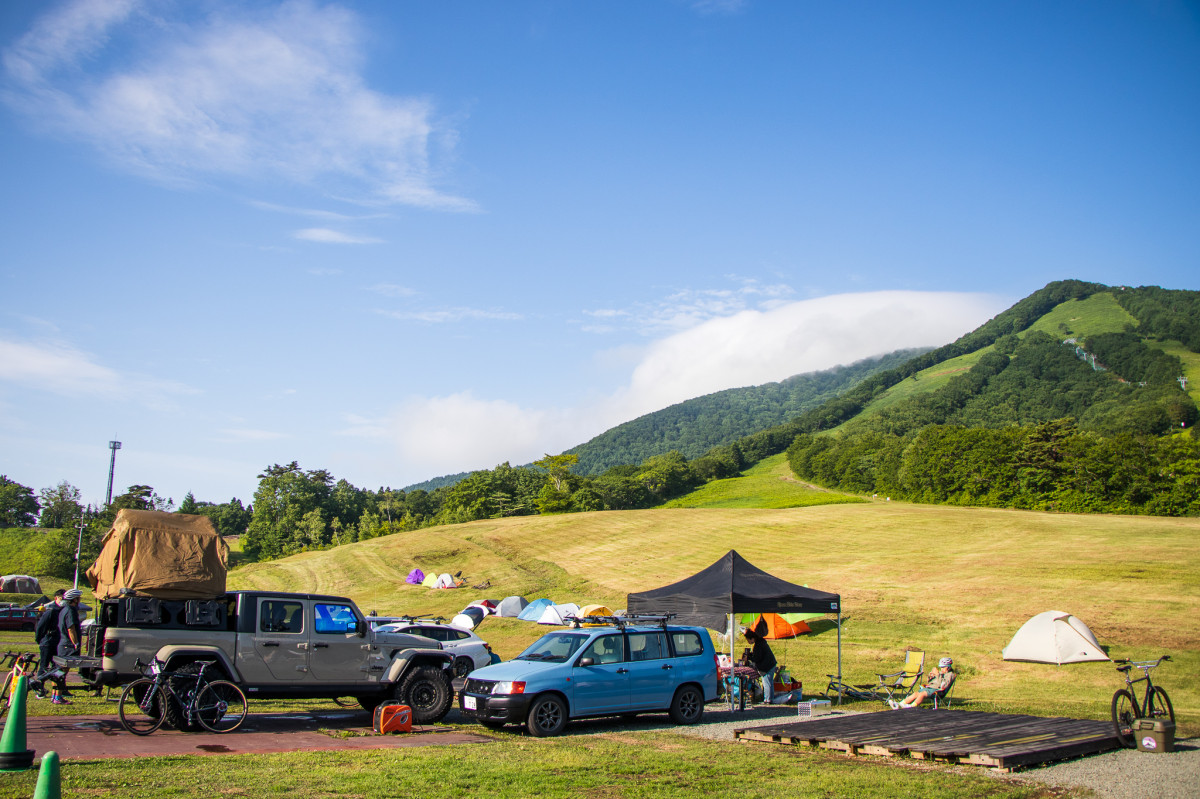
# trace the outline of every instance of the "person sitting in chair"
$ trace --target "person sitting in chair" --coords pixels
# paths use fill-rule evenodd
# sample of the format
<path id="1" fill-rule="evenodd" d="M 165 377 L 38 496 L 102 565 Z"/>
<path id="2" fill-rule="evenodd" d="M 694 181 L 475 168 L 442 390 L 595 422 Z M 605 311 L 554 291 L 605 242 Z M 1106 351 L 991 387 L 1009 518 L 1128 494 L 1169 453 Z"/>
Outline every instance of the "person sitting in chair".
<path id="1" fill-rule="evenodd" d="M 750 661 L 755 670 L 760 674 L 763 693 L 763 700 L 765 704 L 772 704 L 774 696 L 774 688 L 773 681 L 777 663 L 776 659 L 765 639 L 760 634 L 754 630 L 747 628 L 743 634 L 752 647 L 750 655 Z"/>
<path id="2" fill-rule="evenodd" d="M 888 700 L 889 706 L 893 709 L 910 708 L 918 706 L 928 699 L 935 696 L 939 699 L 945 696 L 952 686 L 956 676 L 952 668 L 953 662 L 950 657 L 942 657 L 937 668 L 929 672 L 926 679 L 926 683 L 909 696 L 899 702 Z"/>

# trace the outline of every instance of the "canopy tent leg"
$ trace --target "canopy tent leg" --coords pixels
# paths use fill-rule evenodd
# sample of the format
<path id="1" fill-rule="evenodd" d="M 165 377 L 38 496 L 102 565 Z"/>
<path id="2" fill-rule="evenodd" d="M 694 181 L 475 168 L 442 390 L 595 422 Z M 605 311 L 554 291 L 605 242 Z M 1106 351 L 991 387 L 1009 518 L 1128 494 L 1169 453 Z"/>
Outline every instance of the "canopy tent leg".
<path id="1" fill-rule="evenodd" d="M 838 639 L 838 667 L 837 671 L 838 675 L 838 684 L 842 685 L 842 623 L 840 609 L 840 601 L 837 617 Z M 840 706 L 842 702 L 842 692 L 838 691 L 838 705 Z"/>

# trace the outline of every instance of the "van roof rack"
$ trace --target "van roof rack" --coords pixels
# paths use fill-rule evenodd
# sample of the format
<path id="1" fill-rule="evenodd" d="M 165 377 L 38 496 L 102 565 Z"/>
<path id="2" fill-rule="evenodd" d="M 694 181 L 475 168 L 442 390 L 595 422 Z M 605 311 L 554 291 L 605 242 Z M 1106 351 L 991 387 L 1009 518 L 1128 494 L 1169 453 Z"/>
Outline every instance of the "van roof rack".
<path id="1" fill-rule="evenodd" d="M 667 614 L 635 614 L 622 616 L 608 615 L 565 616 L 564 621 L 569 623 L 574 629 L 586 625 L 606 625 L 615 626 L 623 630 L 628 626 L 660 626 L 665 630 L 670 620 L 676 614 L 671 613 Z"/>

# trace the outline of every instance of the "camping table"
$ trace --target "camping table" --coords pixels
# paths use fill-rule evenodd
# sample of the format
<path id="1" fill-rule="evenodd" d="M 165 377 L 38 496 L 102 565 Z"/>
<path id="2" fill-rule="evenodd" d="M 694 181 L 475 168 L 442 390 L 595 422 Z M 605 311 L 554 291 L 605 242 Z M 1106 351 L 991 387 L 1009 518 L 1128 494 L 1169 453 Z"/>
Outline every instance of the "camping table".
<path id="1" fill-rule="evenodd" d="M 740 681 L 743 700 L 751 682 L 761 677 L 760 673 L 751 666 L 736 665 L 732 667 L 718 667 L 719 683 L 726 685 L 727 696 L 730 690 L 727 678 L 732 676 Z M 731 710 L 735 704 L 731 695 L 729 698 Z M 740 704 L 744 710 L 744 702 Z"/>

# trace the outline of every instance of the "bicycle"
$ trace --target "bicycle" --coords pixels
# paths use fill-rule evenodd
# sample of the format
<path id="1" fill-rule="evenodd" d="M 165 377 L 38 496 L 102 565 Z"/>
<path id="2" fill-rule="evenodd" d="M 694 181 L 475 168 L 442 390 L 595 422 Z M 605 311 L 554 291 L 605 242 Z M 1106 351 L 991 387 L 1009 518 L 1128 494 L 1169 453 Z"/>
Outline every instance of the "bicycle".
<path id="1" fill-rule="evenodd" d="M 13 698 L 11 694 L 15 689 L 17 679 L 21 676 L 25 676 L 31 679 L 37 673 L 38 659 L 37 653 L 8 651 L 0 655 L 0 669 L 9 669 L 0 688 L 0 719 L 7 711 Z"/>
<path id="2" fill-rule="evenodd" d="M 124 728 L 135 735 L 149 735 L 159 728 L 177 708 L 183 728 L 195 722 L 210 732 L 227 733 L 237 729 L 247 717 L 247 703 L 245 695 L 237 685 L 225 680 L 208 680 L 204 672 L 216 663 L 212 661 L 201 661 L 197 672 L 166 671 L 164 662 L 155 658 L 146 669 L 150 676 L 138 679 L 126 686 L 119 701 L 118 714 Z M 140 659 L 135 661 L 135 667 L 142 668 Z"/>
<path id="3" fill-rule="evenodd" d="M 1111 711 L 1114 728 L 1118 739 L 1124 748 L 1134 748 L 1136 744 L 1133 728 L 1134 722 L 1141 718 L 1157 719 L 1168 718 L 1173 724 L 1175 719 L 1172 705 L 1166 692 L 1162 687 L 1153 685 L 1150 672 L 1163 662 L 1171 660 L 1170 656 L 1165 655 L 1154 661 L 1132 661 L 1128 659 L 1115 662 L 1126 664 L 1117 667 L 1118 671 L 1123 673 L 1127 688 L 1117 690 L 1112 697 Z M 1146 682 L 1143 701 L 1139 704 L 1133 685 L 1140 682 Z M 1133 668 L 1142 669 L 1144 676 L 1136 679 L 1130 678 Z"/>

